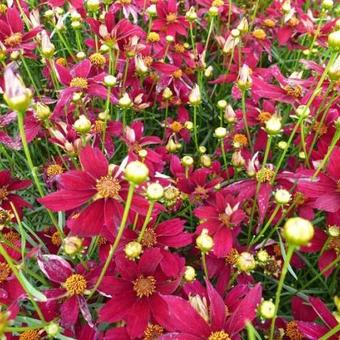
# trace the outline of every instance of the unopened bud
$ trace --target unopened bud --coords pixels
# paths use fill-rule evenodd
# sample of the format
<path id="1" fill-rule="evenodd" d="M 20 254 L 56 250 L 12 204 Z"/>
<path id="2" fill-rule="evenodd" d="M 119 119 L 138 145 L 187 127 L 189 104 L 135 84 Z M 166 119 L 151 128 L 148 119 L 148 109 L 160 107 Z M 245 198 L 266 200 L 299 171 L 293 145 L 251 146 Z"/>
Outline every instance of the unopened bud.
<path id="1" fill-rule="evenodd" d="M 291 195 L 288 190 L 282 189 L 280 189 L 276 191 L 274 196 L 277 204 L 288 204 L 291 199 Z"/>
<path id="2" fill-rule="evenodd" d="M 297 246 L 304 246 L 308 244 L 312 239 L 314 235 L 314 228 L 311 222 L 305 219 L 298 217 L 292 217 L 287 220 L 283 228 L 283 235 L 288 243 Z"/>
<path id="3" fill-rule="evenodd" d="M 123 108 L 128 108 L 132 106 L 132 102 L 128 94 L 129 93 L 125 93 L 119 100 L 119 105 Z"/>
<path id="4" fill-rule="evenodd" d="M 73 125 L 74 128 L 78 133 L 83 134 L 88 133 L 91 129 L 91 121 L 84 115 L 80 115 Z"/>
<path id="5" fill-rule="evenodd" d="M 147 198 L 152 201 L 156 201 L 161 199 L 163 197 L 164 193 L 164 189 L 162 185 L 158 183 L 152 183 L 148 185 L 146 192 Z"/>
<path id="6" fill-rule="evenodd" d="M 65 238 L 63 242 L 63 249 L 65 253 L 66 254 L 72 256 L 76 255 L 78 253 L 82 250 L 82 246 L 83 240 L 76 236 L 69 236 Z"/>
<path id="7" fill-rule="evenodd" d="M 196 277 L 196 273 L 195 269 L 191 266 L 186 266 L 185 272 L 184 275 L 184 279 L 189 282 L 190 282 L 194 281 Z"/>
<path id="8" fill-rule="evenodd" d="M 149 174 L 149 170 L 147 166 L 143 163 L 139 161 L 133 161 L 128 164 L 125 169 L 124 173 L 126 180 L 135 184 L 140 184 L 147 180 Z"/>
<path id="9" fill-rule="evenodd" d="M 256 262 L 254 257 L 251 253 L 247 252 L 242 252 L 237 258 L 236 265 L 238 269 L 242 272 L 248 273 L 253 270 L 254 270 L 256 266 Z"/>
<path id="10" fill-rule="evenodd" d="M 219 139 L 223 139 L 227 134 L 227 132 L 226 128 L 222 127 L 217 127 L 219 128 L 216 128 L 214 133 L 215 137 Z"/>
<path id="11" fill-rule="evenodd" d="M 258 309 L 260 316 L 265 319 L 271 319 L 274 317 L 275 313 L 275 307 L 274 303 L 270 300 L 265 300 L 263 301 L 262 301 Z"/>
<path id="12" fill-rule="evenodd" d="M 138 259 L 142 252 L 142 246 L 139 242 L 135 241 L 132 241 L 125 245 L 124 251 L 126 256 L 129 260 L 133 260 Z"/>
<path id="13" fill-rule="evenodd" d="M 200 235 L 197 237 L 196 242 L 197 247 L 199 248 L 202 253 L 207 253 L 212 250 L 213 246 L 214 246 L 214 242 L 211 236 L 208 235 L 208 231 L 207 229 L 203 229 Z"/>

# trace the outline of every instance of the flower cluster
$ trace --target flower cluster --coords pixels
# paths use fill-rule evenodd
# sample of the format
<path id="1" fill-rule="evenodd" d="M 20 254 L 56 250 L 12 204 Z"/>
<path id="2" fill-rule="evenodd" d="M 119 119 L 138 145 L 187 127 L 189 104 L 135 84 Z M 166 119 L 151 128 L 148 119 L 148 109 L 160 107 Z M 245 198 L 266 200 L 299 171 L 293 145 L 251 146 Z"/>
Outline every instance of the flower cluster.
<path id="1" fill-rule="evenodd" d="M 0 339 L 196 340 L 281 339 L 340 339 L 340 301 L 338 281 L 340 250 L 340 22 L 340 6 L 331 0 L 310 1 L 300 0 L 247 1 L 241 0 L 45 0 L 19 0 L 0 3 L 0 141 Z"/>

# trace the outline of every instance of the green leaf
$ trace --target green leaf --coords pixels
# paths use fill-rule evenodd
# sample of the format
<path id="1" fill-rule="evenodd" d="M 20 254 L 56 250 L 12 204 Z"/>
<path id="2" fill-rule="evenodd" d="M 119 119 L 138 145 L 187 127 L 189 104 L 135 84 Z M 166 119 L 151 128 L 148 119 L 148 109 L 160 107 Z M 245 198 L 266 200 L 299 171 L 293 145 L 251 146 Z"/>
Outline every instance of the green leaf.
<path id="1" fill-rule="evenodd" d="M 38 290 L 27 280 L 22 271 L 18 271 L 18 276 L 20 277 L 20 281 L 24 284 L 26 289 L 35 299 L 36 300 L 40 302 L 45 302 L 47 301 L 47 297 L 42 293 Z"/>

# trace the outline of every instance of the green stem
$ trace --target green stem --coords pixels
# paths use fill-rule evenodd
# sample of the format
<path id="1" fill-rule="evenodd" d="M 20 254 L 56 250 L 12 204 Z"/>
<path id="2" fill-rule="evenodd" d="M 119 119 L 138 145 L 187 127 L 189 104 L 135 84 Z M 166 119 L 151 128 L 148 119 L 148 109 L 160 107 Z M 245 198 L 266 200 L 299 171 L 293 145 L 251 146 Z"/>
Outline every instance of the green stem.
<path id="1" fill-rule="evenodd" d="M 198 106 L 194 105 L 194 114 L 193 118 L 194 132 L 194 141 L 197 152 L 199 148 L 198 140 L 197 129 L 197 107 Z"/>
<path id="2" fill-rule="evenodd" d="M 330 338 L 338 332 L 340 331 L 340 324 L 339 324 L 333 328 L 321 337 L 320 340 L 326 340 Z"/>
<path id="3" fill-rule="evenodd" d="M 214 21 L 214 17 L 211 17 L 211 19 L 209 29 L 207 38 L 205 46 L 204 51 L 207 51 L 208 46 L 210 39 L 213 27 Z"/>
<path id="4" fill-rule="evenodd" d="M 295 249 L 295 245 L 288 245 L 288 248 L 286 256 L 283 267 L 282 269 L 280 278 L 276 292 L 275 299 L 275 305 L 274 316 L 272 319 L 269 340 L 273 340 L 274 336 L 275 323 L 277 316 L 277 312 L 278 312 L 281 294 L 284 282 L 288 269 L 289 264 Z"/>
<path id="5" fill-rule="evenodd" d="M 328 162 L 330 157 L 333 150 L 340 138 L 340 129 L 337 128 L 330 145 L 328 148 L 327 154 L 326 154 L 321 163 L 318 167 L 314 174 L 313 173 L 312 179 L 315 179 L 316 177 L 320 172 L 326 166 Z"/>
<path id="6" fill-rule="evenodd" d="M 246 95 L 246 91 L 244 90 L 242 90 L 242 114 L 244 125 L 246 131 L 247 137 L 251 151 L 252 154 L 253 152 L 253 147 L 250 133 L 247 119 L 246 112 L 246 101 L 245 103 Z"/>
<path id="7" fill-rule="evenodd" d="M 138 241 L 140 243 L 142 241 L 144 234 L 149 222 L 150 222 L 151 216 L 153 210 L 154 204 L 155 206 L 155 201 L 150 201 L 149 206 L 146 217 L 145 218 L 142 228 L 139 234 L 137 242 Z"/>
<path id="8" fill-rule="evenodd" d="M 280 208 L 280 205 L 276 205 L 276 206 L 270 217 L 265 225 L 261 230 L 259 234 L 257 235 L 255 239 L 254 239 L 250 242 L 250 246 L 251 246 L 257 242 L 263 235 L 269 227 L 274 219 L 276 215 Z"/>
<path id="9" fill-rule="evenodd" d="M 209 278 L 208 275 L 208 271 L 206 261 L 206 257 L 204 252 L 201 252 L 202 264 L 203 269 L 205 278 L 207 279 Z"/>
<path id="10" fill-rule="evenodd" d="M 11 270 L 25 291 L 28 297 L 35 309 L 40 319 L 44 322 L 45 322 L 45 318 L 38 305 L 29 291 L 26 287 L 25 283 L 22 280 L 21 276 L 20 276 L 16 266 L 13 262 L 11 258 L 5 249 L 0 242 L 0 253 L 6 261 L 8 264 Z"/>
<path id="11" fill-rule="evenodd" d="M 21 60 L 27 74 L 29 78 L 32 85 L 33 86 L 37 96 L 40 97 L 40 95 L 38 87 L 36 84 L 34 79 L 30 71 L 30 69 L 27 64 L 24 57 L 21 57 Z"/>
<path id="12" fill-rule="evenodd" d="M 224 140 L 222 137 L 220 141 L 221 145 L 221 149 L 224 163 L 224 167 L 226 170 L 228 174 L 227 163 L 226 153 L 225 151 Z"/>
<path id="13" fill-rule="evenodd" d="M 126 224 L 131 204 L 133 196 L 135 189 L 135 184 L 131 183 L 130 184 L 127 197 L 122 219 L 117 235 L 113 244 L 110 248 L 109 253 L 104 265 L 98 278 L 91 292 L 88 297 L 89 300 L 96 291 L 100 285 L 110 264 L 114 254 L 118 246 L 122 236 L 125 229 Z"/>

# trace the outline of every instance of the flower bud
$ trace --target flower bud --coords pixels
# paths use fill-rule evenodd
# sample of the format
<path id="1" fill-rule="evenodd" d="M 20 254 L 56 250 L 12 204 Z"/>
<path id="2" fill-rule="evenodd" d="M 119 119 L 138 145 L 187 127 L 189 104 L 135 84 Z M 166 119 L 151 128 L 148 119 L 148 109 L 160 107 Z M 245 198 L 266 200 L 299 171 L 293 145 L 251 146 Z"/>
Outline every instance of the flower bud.
<path id="1" fill-rule="evenodd" d="M 258 309 L 260 316 L 265 319 L 271 319 L 274 317 L 275 313 L 275 307 L 274 303 L 270 300 L 265 300 L 263 301 L 262 301 Z"/>
<path id="2" fill-rule="evenodd" d="M 217 107 L 222 110 L 224 110 L 227 106 L 228 105 L 226 100 L 219 100 L 217 103 Z"/>
<path id="3" fill-rule="evenodd" d="M 181 144 L 174 142 L 176 141 L 172 138 L 169 138 L 168 143 L 166 145 L 166 150 L 169 152 L 174 153 L 178 151 L 179 147 L 177 147 Z"/>
<path id="4" fill-rule="evenodd" d="M 90 131 L 91 127 L 91 121 L 84 115 L 80 115 L 73 125 L 74 128 L 78 133 L 83 134 L 87 133 Z"/>
<path id="5" fill-rule="evenodd" d="M 82 26 L 81 22 L 77 21 L 72 21 L 71 23 L 71 27 L 75 30 L 81 29 L 82 27 Z"/>
<path id="6" fill-rule="evenodd" d="M 196 106 L 200 104 L 201 102 L 201 95 L 200 90 L 198 85 L 196 84 L 193 88 L 190 94 L 189 95 L 189 101 L 191 105 Z"/>
<path id="7" fill-rule="evenodd" d="M 75 10 L 71 12 L 71 21 L 80 21 L 81 19 L 81 15 Z"/>
<path id="8" fill-rule="evenodd" d="M 148 72 L 148 68 L 145 64 L 144 61 L 141 56 L 136 56 L 135 59 L 135 64 L 137 73 L 142 74 L 146 74 Z"/>
<path id="9" fill-rule="evenodd" d="M 155 4 L 150 5 L 146 10 L 146 13 L 151 17 L 153 17 L 157 15 L 157 9 Z"/>
<path id="10" fill-rule="evenodd" d="M 310 114 L 310 109 L 305 105 L 299 105 L 296 110 L 296 114 L 299 118 L 300 117 L 304 119 L 307 118 Z"/>
<path id="11" fill-rule="evenodd" d="M 288 204 L 291 199 L 291 195 L 288 190 L 282 189 L 280 189 L 276 191 L 274 197 L 277 204 Z"/>
<path id="12" fill-rule="evenodd" d="M 283 235 L 287 242 L 292 245 L 299 246 L 303 246 L 308 244 L 312 239 L 314 235 L 314 228 L 311 222 L 305 219 L 298 217 L 288 218 L 283 228 Z"/>
<path id="13" fill-rule="evenodd" d="M 86 58 L 86 54 L 82 51 L 81 51 L 77 53 L 76 56 L 77 60 L 78 60 L 80 61 L 85 59 Z"/>
<path id="14" fill-rule="evenodd" d="M 160 200 L 163 197 L 164 193 L 164 189 L 162 185 L 158 183 L 153 183 L 149 184 L 146 191 L 146 195 L 149 200 L 154 201 Z"/>
<path id="15" fill-rule="evenodd" d="M 237 28 L 241 33 L 245 33 L 248 32 L 249 27 L 247 19 L 244 16 L 241 21 L 238 25 Z"/>
<path id="16" fill-rule="evenodd" d="M 321 5 L 323 9 L 328 10 L 332 9 L 334 2 L 333 4 L 333 0 L 323 0 Z"/>
<path id="17" fill-rule="evenodd" d="M 231 105 L 228 104 L 225 110 L 224 115 L 224 120 L 229 123 L 234 123 L 236 120 L 236 114 Z"/>
<path id="18" fill-rule="evenodd" d="M 168 100 L 173 96 L 173 93 L 170 88 L 166 87 L 163 91 L 162 95 L 163 99 Z"/>
<path id="19" fill-rule="evenodd" d="M 167 35 L 166 37 L 166 41 L 169 43 L 171 43 L 175 41 L 175 40 L 174 36 L 170 35 Z"/>
<path id="20" fill-rule="evenodd" d="M 227 132 L 226 128 L 222 127 L 217 127 L 219 128 L 216 128 L 214 133 L 215 137 L 219 139 L 223 139 L 227 134 Z"/>
<path id="21" fill-rule="evenodd" d="M 245 164 L 245 160 L 242 155 L 240 150 L 235 150 L 237 151 L 233 152 L 231 162 L 234 167 L 238 168 L 242 168 Z"/>
<path id="22" fill-rule="evenodd" d="M 80 101 L 82 97 L 82 93 L 80 92 L 75 92 L 72 97 L 72 101 L 76 103 Z"/>
<path id="23" fill-rule="evenodd" d="M 209 16 L 214 17 L 218 15 L 218 7 L 212 6 L 211 6 L 208 11 Z"/>
<path id="24" fill-rule="evenodd" d="M 191 22 L 195 22 L 193 21 L 197 20 L 197 14 L 195 10 L 195 7 L 191 6 L 188 12 L 186 12 L 185 16 L 187 20 L 187 21 Z"/>
<path id="25" fill-rule="evenodd" d="M 148 153 L 147 150 L 143 149 L 142 149 L 138 151 L 138 156 L 143 159 L 144 159 L 146 158 Z"/>
<path id="26" fill-rule="evenodd" d="M 239 77 L 237 83 L 238 86 L 241 91 L 244 91 L 249 89 L 252 85 L 252 81 L 251 74 L 252 72 L 250 68 L 247 64 L 243 64 L 239 72 Z"/>
<path id="27" fill-rule="evenodd" d="M 104 54 L 108 52 L 109 52 L 110 48 L 107 44 L 102 44 L 99 50 L 100 52 L 100 53 Z"/>
<path id="28" fill-rule="evenodd" d="M 132 241 L 125 245 L 124 251 L 126 256 L 129 260 L 133 260 L 138 259 L 142 252 L 142 246 L 139 242 L 135 241 Z"/>
<path id="29" fill-rule="evenodd" d="M 105 86 L 111 88 L 109 87 L 114 87 L 116 85 L 117 81 L 116 77 L 115 77 L 111 75 L 108 75 L 104 77 L 104 84 Z"/>
<path id="30" fill-rule="evenodd" d="M 45 120 L 49 118 L 51 114 L 50 108 L 46 105 L 40 102 L 38 102 L 35 106 L 35 114 L 37 118 L 41 120 Z"/>
<path id="31" fill-rule="evenodd" d="M 202 253 L 207 253 L 212 250 L 213 246 L 214 246 L 214 242 L 211 236 L 208 235 L 208 231 L 207 229 L 203 229 L 200 235 L 197 237 L 196 242 L 197 247 L 199 248 Z"/>
<path id="32" fill-rule="evenodd" d="M 42 53 L 45 58 L 50 58 L 54 55 L 55 49 L 55 47 L 53 43 L 51 43 L 50 39 L 46 31 L 44 29 L 41 33 L 42 40 L 41 41 L 41 49 Z"/>
<path id="33" fill-rule="evenodd" d="M 265 122 L 265 130 L 268 134 L 273 136 L 279 134 L 281 131 L 282 126 L 281 122 L 281 118 L 278 115 L 274 114 Z"/>
<path id="34" fill-rule="evenodd" d="M 61 328 L 58 324 L 54 322 L 50 322 L 44 329 L 48 336 L 52 338 L 54 338 L 60 333 L 61 329 Z"/>
<path id="35" fill-rule="evenodd" d="M 193 127 L 193 122 L 189 121 L 186 121 L 184 125 L 186 129 L 188 129 L 190 132 L 192 130 L 194 126 Z"/>
<path id="36" fill-rule="evenodd" d="M 288 146 L 287 142 L 283 141 L 281 141 L 278 143 L 278 147 L 282 150 L 285 150 Z"/>
<path id="37" fill-rule="evenodd" d="M 21 78 L 14 71 L 14 69 L 11 65 L 6 67 L 4 74 L 5 92 L 3 97 L 9 107 L 14 111 L 21 112 L 25 112 L 29 106 L 31 102 L 32 97 L 32 93 L 30 89 L 26 88 Z"/>
<path id="38" fill-rule="evenodd" d="M 69 236 L 65 238 L 63 242 L 63 248 L 64 252 L 68 255 L 73 256 L 80 252 L 82 248 L 82 246 L 83 240 L 76 236 Z"/>
<path id="39" fill-rule="evenodd" d="M 238 38 L 241 34 L 240 30 L 238 29 L 232 29 L 231 32 L 231 36 L 234 38 Z"/>
<path id="40" fill-rule="evenodd" d="M 125 169 L 124 173 L 126 180 L 137 185 L 142 183 L 147 180 L 149 174 L 149 170 L 147 166 L 143 163 L 139 161 L 133 161 L 128 164 Z"/>
<path id="41" fill-rule="evenodd" d="M 194 159 L 190 156 L 184 156 L 181 161 L 184 167 L 189 167 L 193 165 L 194 161 Z"/>
<path id="42" fill-rule="evenodd" d="M 202 154 L 206 153 L 207 150 L 206 147 L 201 145 L 202 146 L 199 146 L 198 150 L 200 154 Z"/>
<path id="43" fill-rule="evenodd" d="M 207 168 L 211 167 L 212 161 L 210 156 L 206 155 L 201 155 L 200 160 L 201 165 Z"/>
<path id="44" fill-rule="evenodd" d="M 185 272 L 184 275 L 184 279 L 189 282 L 190 282 L 194 281 L 196 277 L 196 273 L 195 269 L 191 266 L 186 266 Z"/>
<path id="45" fill-rule="evenodd" d="M 340 56 L 338 56 L 334 62 L 330 67 L 328 71 L 328 75 L 331 80 L 334 81 L 338 81 L 340 78 Z"/>
<path id="46" fill-rule="evenodd" d="M 236 265 L 238 269 L 242 272 L 248 273 L 253 270 L 254 270 L 256 266 L 256 262 L 254 257 L 251 253 L 247 252 L 242 252 L 237 258 Z"/>
<path id="47" fill-rule="evenodd" d="M 270 256 L 266 250 L 259 250 L 256 254 L 256 258 L 259 265 L 263 265 L 267 263 L 269 261 L 270 257 Z"/>
<path id="48" fill-rule="evenodd" d="M 128 94 L 129 93 L 125 93 L 119 100 L 119 105 L 123 108 L 128 108 L 132 106 L 132 102 Z"/>
<path id="49" fill-rule="evenodd" d="M 100 2 L 99 0 L 87 0 L 86 5 L 87 9 L 92 12 L 95 12 L 99 10 Z"/>
<path id="50" fill-rule="evenodd" d="M 340 29 L 329 34 L 328 39 L 328 43 L 329 47 L 333 49 L 335 51 L 340 51 Z"/>

